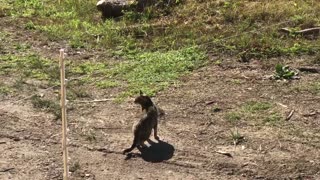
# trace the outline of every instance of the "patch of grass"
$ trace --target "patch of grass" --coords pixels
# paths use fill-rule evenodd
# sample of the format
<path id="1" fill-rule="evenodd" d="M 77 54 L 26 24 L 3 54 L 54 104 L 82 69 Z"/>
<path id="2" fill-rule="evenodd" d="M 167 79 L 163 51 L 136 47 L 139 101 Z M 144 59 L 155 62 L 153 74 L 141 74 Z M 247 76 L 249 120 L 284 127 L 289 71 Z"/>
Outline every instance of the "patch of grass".
<path id="1" fill-rule="evenodd" d="M 215 105 L 211 108 L 211 112 L 216 113 L 222 111 L 222 108 L 218 107 L 220 106 Z"/>
<path id="2" fill-rule="evenodd" d="M 12 91 L 11 88 L 4 84 L 0 82 L 0 95 L 2 95 L 6 96 L 7 95 Z"/>
<path id="3" fill-rule="evenodd" d="M 96 141 L 96 135 L 92 132 L 87 134 L 86 133 L 85 138 L 86 140 L 92 142 Z"/>
<path id="4" fill-rule="evenodd" d="M 273 104 L 269 102 L 251 101 L 247 101 L 242 105 L 232 112 L 227 113 L 225 117 L 227 121 L 233 124 L 234 125 L 238 125 L 241 123 L 252 123 L 257 124 L 262 123 L 260 124 L 275 125 L 277 121 L 278 122 L 279 122 L 281 117 L 278 112 L 274 109 Z M 239 121 L 242 120 L 244 121 Z"/>
<path id="5" fill-rule="evenodd" d="M 90 97 L 90 94 L 87 92 L 85 87 L 81 86 L 68 86 L 67 95 L 68 100 L 74 100 L 80 98 L 86 98 Z"/>
<path id="6" fill-rule="evenodd" d="M 87 75 L 92 75 L 93 73 L 97 74 L 101 73 L 105 73 L 107 66 L 106 64 L 99 62 L 83 62 L 85 63 L 78 64 L 71 67 L 71 72 L 72 74 Z"/>
<path id="7" fill-rule="evenodd" d="M 23 90 L 26 83 L 25 84 L 25 79 L 22 77 L 15 79 L 14 84 L 13 82 L 12 88 L 13 88 L 18 91 L 22 91 Z"/>
<path id="8" fill-rule="evenodd" d="M 90 131 L 85 131 L 81 133 L 81 135 L 84 139 L 85 137 L 85 140 L 91 142 L 95 142 L 97 140 L 96 135 L 94 131 L 88 130 Z"/>
<path id="9" fill-rule="evenodd" d="M 292 88 L 294 90 L 297 92 L 301 92 L 306 91 L 316 95 L 320 94 L 320 82 L 318 81 L 314 81 L 316 82 L 312 82 L 305 84 L 299 85 Z"/>
<path id="10" fill-rule="evenodd" d="M 127 87 L 127 91 L 121 94 L 120 97 L 124 97 L 129 96 L 136 94 L 141 90 L 147 94 L 152 96 L 158 91 L 164 89 L 181 75 L 198 68 L 204 65 L 206 55 L 199 49 L 195 47 L 185 48 L 180 50 L 176 50 L 165 52 L 152 52 L 138 53 L 132 57 L 128 57 L 129 61 L 121 63 L 111 69 L 112 76 L 127 81 L 128 85 Z"/>
<path id="11" fill-rule="evenodd" d="M 21 77 L 25 77 L 34 78 L 40 80 L 47 80 L 55 82 L 55 81 L 59 80 L 59 71 L 58 64 L 54 64 L 51 60 L 44 58 L 40 57 L 40 56 L 35 54 L 21 55 L 12 55 L 8 54 L 10 55 L 5 55 L 0 57 L 0 59 L 2 62 L 0 65 L 0 70 L 3 73 L 8 75 L 11 74 L 15 76 Z M 28 48 L 23 45 L 18 45 L 20 46 L 15 47 L 19 49 L 24 48 Z"/>
<path id="12" fill-rule="evenodd" d="M 81 169 L 80 163 L 77 161 L 73 163 L 70 165 L 69 171 L 72 172 L 76 172 L 76 171 Z"/>
<path id="13" fill-rule="evenodd" d="M 311 83 L 310 88 L 311 92 L 313 92 L 315 94 L 320 94 L 320 82 L 318 81 L 319 82 L 315 82 Z"/>
<path id="14" fill-rule="evenodd" d="M 235 146 L 242 142 L 244 140 L 244 136 L 242 136 L 239 132 L 237 128 L 233 131 L 234 130 L 230 130 L 231 138 L 233 142 L 233 143 Z"/>
<path id="15" fill-rule="evenodd" d="M 233 79 L 230 81 L 234 84 L 238 84 L 237 85 L 244 83 L 239 79 Z"/>
<path id="16" fill-rule="evenodd" d="M 227 113 L 225 117 L 226 118 L 228 122 L 235 124 L 240 121 L 240 120 L 242 116 L 243 115 L 237 112 L 229 112 L 231 113 Z"/>
<path id="17" fill-rule="evenodd" d="M 108 80 L 104 80 L 106 81 L 101 81 L 96 83 L 97 87 L 101 88 L 102 89 L 112 88 L 115 87 L 119 86 L 119 83 L 116 81 Z"/>
<path id="18" fill-rule="evenodd" d="M 313 62 L 315 64 L 320 65 L 320 53 L 319 53 L 314 57 Z"/>
<path id="19" fill-rule="evenodd" d="M 191 47 L 164 52 L 145 52 L 141 53 L 137 52 L 132 52 L 125 56 L 127 60 L 116 63 L 112 65 L 108 65 L 108 62 L 85 62 L 78 65 L 72 65 L 70 68 L 70 74 L 89 75 L 88 82 L 94 82 L 95 85 L 100 88 L 108 88 L 117 87 L 121 84 L 118 82 L 124 82 L 124 91 L 120 92 L 118 97 L 120 101 L 129 96 L 139 93 L 140 90 L 151 96 L 155 95 L 155 93 L 165 88 L 175 81 L 180 76 L 204 65 L 206 57 L 205 53 L 196 47 Z M 104 80 L 97 81 L 96 83 L 93 76 L 101 75 L 104 76 Z"/>
<path id="20" fill-rule="evenodd" d="M 36 95 L 31 98 L 31 103 L 32 103 L 34 108 L 36 108 L 44 110 L 49 112 L 55 115 L 55 118 L 56 120 L 61 118 L 61 112 L 60 105 L 55 101 L 44 99 L 39 96 Z"/>
<path id="21" fill-rule="evenodd" d="M 15 50 L 22 51 L 24 52 L 30 49 L 31 45 L 27 43 L 19 43 L 15 45 Z"/>
<path id="22" fill-rule="evenodd" d="M 131 96 L 142 90 L 149 95 L 154 95 L 171 84 L 180 76 L 205 64 L 208 52 L 221 54 L 238 55 L 245 60 L 253 58 L 266 58 L 278 56 L 287 56 L 319 53 L 319 38 L 311 40 L 303 37 L 282 34 L 277 31 L 284 26 L 294 30 L 318 25 L 320 21 L 320 3 L 299 0 L 294 2 L 278 1 L 274 0 L 266 2 L 262 1 L 241 1 L 237 0 L 227 1 L 176 1 L 171 5 L 166 4 L 165 1 L 159 1 L 157 6 L 147 8 L 145 12 L 139 13 L 127 11 L 123 17 L 116 20 L 109 19 L 104 22 L 100 22 L 100 14 L 96 9 L 96 1 L 90 0 L 85 3 L 75 0 L 61 1 L 61 5 L 54 1 L 47 1 L 33 0 L 29 1 L 19 0 L 15 1 L 5 0 L 3 4 L 6 8 L 5 13 L 14 18 L 11 21 L 24 22 L 23 27 L 30 31 L 36 31 L 52 41 L 66 41 L 71 48 L 78 49 L 102 49 L 123 60 L 109 66 L 107 60 L 96 60 L 99 62 L 85 62 L 72 64 L 67 72 L 69 76 L 88 75 L 82 82 L 93 82 L 99 88 L 108 88 L 121 86 L 122 90 L 119 95 L 119 99 Z M 12 60 L 5 60 L 5 63 L 0 63 L 0 73 L 8 75 L 17 72 L 25 77 L 52 81 L 57 84 L 59 78 L 58 67 L 42 58 L 27 56 L 6 55 L 0 57 L 0 61 L 7 57 Z M 94 82 L 98 75 L 106 77 L 102 82 Z M 20 46 L 16 49 L 22 53 L 26 47 Z M 28 18 L 27 22 L 18 20 Z M 216 61 L 217 66 L 222 63 L 220 61 Z M 242 83 L 235 80 L 235 84 Z"/>
<path id="23" fill-rule="evenodd" d="M 25 25 L 25 29 L 30 30 L 35 30 L 36 28 L 35 24 L 31 21 L 27 22 Z"/>
<path id="24" fill-rule="evenodd" d="M 256 113 L 260 111 L 264 111 L 270 109 L 272 106 L 273 105 L 267 102 L 262 102 L 252 101 L 248 101 L 250 102 L 246 102 L 243 107 L 243 110 L 250 113 Z"/>
<path id="25" fill-rule="evenodd" d="M 281 115 L 280 115 L 277 113 L 274 113 L 270 114 L 266 117 L 263 119 L 263 122 L 269 125 L 274 125 L 279 124 L 282 118 Z"/>
<path id="26" fill-rule="evenodd" d="M 284 55 L 308 54 L 318 52 L 317 44 L 319 44 L 319 40 L 310 40 L 298 37 L 284 36 L 278 33 L 279 28 L 286 27 L 297 29 L 319 25 L 320 5 L 311 1 L 300 1 L 290 2 L 273 0 L 269 2 L 243 1 L 236 0 L 230 1 L 178 1 L 171 2 L 159 1 L 156 6 L 149 7 L 142 13 L 138 12 L 126 11 L 124 17 L 118 21 L 108 20 L 103 23 L 97 21 L 100 15 L 95 6 L 96 1 L 91 0 L 84 3 L 74 0 L 63 1 L 59 4 L 51 1 L 13 1 L 10 14 L 15 17 L 33 17 L 33 21 L 26 24 L 26 28 L 39 30 L 52 40 L 67 40 L 72 48 L 80 48 L 105 47 L 117 51 L 138 50 L 156 50 L 160 49 L 175 50 L 200 44 L 206 48 L 220 52 L 228 52 L 235 55 L 245 51 L 245 57 L 249 59 L 255 57 L 260 58 Z M 163 26 L 154 26 L 159 22 L 166 22 Z M 233 38 L 222 39 L 231 36 L 237 36 Z M 291 21 L 281 24 L 285 20 Z"/>

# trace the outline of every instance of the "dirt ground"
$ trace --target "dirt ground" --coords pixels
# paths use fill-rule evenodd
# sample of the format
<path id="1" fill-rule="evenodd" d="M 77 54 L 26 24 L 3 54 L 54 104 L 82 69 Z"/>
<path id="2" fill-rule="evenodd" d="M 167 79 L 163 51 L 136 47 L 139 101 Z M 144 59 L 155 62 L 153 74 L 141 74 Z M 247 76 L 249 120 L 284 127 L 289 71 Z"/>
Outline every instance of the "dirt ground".
<path id="1" fill-rule="evenodd" d="M 271 59 L 267 61 L 252 61 L 248 63 L 237 62 L 236 58 L 218 57 L 213 55 L 209 60 L 214 63 L 218 58 L 223 59 L 222 64 L 209 63 L 209 65 L 180 78 L 180 82 L 172 85 L 153 98 L 158 105 L 166 111 L 166 117 L 160 120 L 159 134 L 161 142 L 151 139 L 150 147 L 141 151 L 135 149 L 130 157 L 120 154 L 123 150 L 131 145 L 132 138 L 131 127 L 133 122 L 137 120 L 137 113 L 140 109 L 130 99 L 120 104 L 110 101 L 90 103 L 71 103 L 72 109 L 68 111 L 68 124 L 70 179 L 95 179 L 99 180 L 108 179 L 320 179 L 320 93 L 303 89 L 313 82 L 319 82 L 320 74 L 300 72 L 300 80 L 282 81 L 269 80 L 268 75 L 273 75 L 274 65 L 278 62 L 283 62 L 295 68 L 308 64 L 305 57 Z M 29 100 L 13 103 L 14 97 L 3 99 L 0 106 L 0 179 L 48 179 L 52 180 L 61 179 L 63 171 L 61 141 L 61 121 L 55 121 L 53 115 L 33 108 Z M 247 101 L 269 102 L 273 105 L 273 109 L 281 115 L 281 121 L 274 124 L 266 124 L 260 122 L 268 113 L 264 112 L 260 115 L 255 117 L 247 116 L 242 118 L 236 125 L 239 132 L 243 137 L 241 142 L 235 146 L 230 131 L 235 129 L 235 125 L 227 121 L 226 114 L 237 111 Z M 40 42 L 35 40 L 33 47 L 35 51 L 40 49 Z M 41 47 L 42 54 L 51 54 L 54 49 L 45 50 Z M 284 120 L 293 109 L 293 116 L 288 120 Z M 232 157 L 217 153 L 221 151 L 230 153 Z M 10 31 L 10 26 L 4 30 Z M 23 37 L 15 40 L 22 41 Z"/>

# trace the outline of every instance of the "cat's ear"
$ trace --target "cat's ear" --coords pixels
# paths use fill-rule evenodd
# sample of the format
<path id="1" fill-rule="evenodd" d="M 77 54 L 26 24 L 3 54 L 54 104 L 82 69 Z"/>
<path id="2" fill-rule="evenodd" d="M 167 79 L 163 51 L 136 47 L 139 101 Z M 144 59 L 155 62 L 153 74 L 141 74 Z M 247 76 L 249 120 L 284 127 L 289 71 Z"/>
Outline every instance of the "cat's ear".
<path id="1" fill-rule="evenodd" d="M 140 89 L 140 96 L 143 96 L 143 93 Z"/>

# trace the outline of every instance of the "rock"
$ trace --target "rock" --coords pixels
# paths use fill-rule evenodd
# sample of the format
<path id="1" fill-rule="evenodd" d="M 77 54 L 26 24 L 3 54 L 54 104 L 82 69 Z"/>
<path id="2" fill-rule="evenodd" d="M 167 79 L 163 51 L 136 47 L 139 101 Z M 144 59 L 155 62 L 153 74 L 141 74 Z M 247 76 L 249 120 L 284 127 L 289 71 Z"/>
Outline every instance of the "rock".
<path id="1" fill-rule="evenodd" d="M 114 18 L 119 17 L 123 15 L 123 11 L 128 10 L 130 10 L 138 12 L 143 12 L 146 7 L 154 5 L 160 8 L 162 7 L 160 6 L 170 6 L 176 4 L 175 1 L 167 0 L 160 1 L 156 0 L 101 0 L 97 2 L 96 6 L 98 10 L 102 13 L 102 19 L 104 20 L 110 18 Z"/>
<path id="2" fill-rule="evenodd" d="M 123 10 L 127 9 L 130 5 L 127 0 L 101 0 L 97 2 L 96 6 L 99 11 L 101 11 L 102 15 L 102 19 L 104 19 L 104 20 L 108 18 L 115 18 L 123 15 Z"/>

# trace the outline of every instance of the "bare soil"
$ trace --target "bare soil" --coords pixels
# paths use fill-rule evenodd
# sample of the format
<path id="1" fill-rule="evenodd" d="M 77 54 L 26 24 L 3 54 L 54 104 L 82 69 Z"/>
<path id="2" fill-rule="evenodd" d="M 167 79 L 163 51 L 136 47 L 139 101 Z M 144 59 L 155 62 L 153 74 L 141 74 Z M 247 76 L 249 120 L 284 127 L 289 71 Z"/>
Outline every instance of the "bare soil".
<path id="1" fill-rule="evenodd" d="M 239 63 L 236 58 L 211 56 L 209 65 L 180 78 L 180 82 L 172 85 L 153 98 L 158 105 L 166 111 L 166 117 L 160 120 L 159 134 L 161 142 L 151 139 L 150 147 L 140 151 L 136 148 L 130 156 L 120 154 L 123 150 L 131 145 L 132 139 L 131 127 L 134 121 L 138 120 L 137 114 L 141 108 L 133 104 L 132 98 L 120 104 L 112 101 L 89 103 L 71 103 L 68 115 L 69 162 L 71 179 L 95 179 L 99 180 L 108 179 L 320 179 L 320 94 L 301 87 L 308 87 L 311 82 L 319 82 L 320 75 L 316 73 L 309 73 L 301 72 L 298 80 L 284 81 L 269 80 L 268 76 L 274 73 L 274 65 L 278 62 L 282 62 L 296 68 L 309 64 L 308 57 L 282 58 L 262 61 L 254 60 L 249 63 Z M 28 99 L 14 104 L 15 97 L 2 98 L 0 109 L 0 179 L 62 179 L 63 168 L 61 142 L 61 122 L 55 120 L 52 114 L 34 108 Z M 273 109 L 281 115 L 281 120 L 272 124 L 261 123 L 268 113 L 263 112 L 258 116 L 244 116 L 236 125 L 227 121 L 226 115 L 231 112 L 238 111 L 243 104 L 248 101 L 269 102 L 273 104 Z M 45 56 L 52 54 L 63 44 L 56 44 L 46 49 L 41 42 L 41 38 L 31 38 L 35 34 L 29 34 L 22 29 L 13 25 L 8 26 L 3 17 L 1 25 L 5 31 L 16 31 L 14 42 L 23 42 L 27 39 L 33 46 L 34 50 L 41 53 Z M 235 129 L 235 125 L 244 138 L 239 144 L 234 145 L 230 131 Z M 107 98 L 108 92 L 96 92 L 94 98 Z M 84 56 L 69 57 L 79 60 L 88 54 L 91 58 L 92 52 L 83 52 Z M 232 157 L 217 153 L 218 150 L 230 153 Z M 218 59 L 223 59 L 222 64 L 217 65 L 213 62 Z M 288 120 L 284 120 L 293 109 L 293 116 Z M 34 92 L 23 92 L 20 96 L 26 96 Z M 9 80 L 11 77 L 1 77 Z"/>

